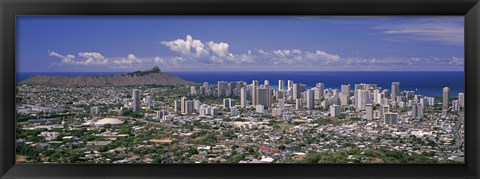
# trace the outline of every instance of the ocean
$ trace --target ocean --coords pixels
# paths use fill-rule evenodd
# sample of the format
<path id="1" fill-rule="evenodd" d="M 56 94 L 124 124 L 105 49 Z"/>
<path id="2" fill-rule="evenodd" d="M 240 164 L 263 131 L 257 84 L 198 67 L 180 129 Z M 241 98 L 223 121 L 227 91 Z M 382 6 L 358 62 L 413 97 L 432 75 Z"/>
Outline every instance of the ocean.
<path id="1" fill-rule="evenodd" d="M 383 89 L 391 89 L 391 82 L 400 82 L 400 90 L 416 91 L 416 94 L 428 96 L 441 96 L 443 87 L 447 86 L 450 87 L 451 95 L 456 97 L 460 92 L 464 92 L 464 72 L 418 72 L 404 71 L 388 72 L 382 71 L 370 72 L 350 72 L 338 71 L 336 72 L 330 71 L 328 72 L 167 72 L 186 80 L 200 83 L 207 82 L 212 85 L 217 83 L 217 81 L 244 81 L 250 84 L 254 80 L 259 80 L 259 84 L 263 84 L 264 80 L 269 80 L 271 88 L 277 88 L 278 80 L 284 80 L 287 86 L 287 80 L 292 80 L 296 83 L 301 83 L 306 84 L 308 88 L 314 87 L 316 83 L 321 82 L 325 84 L 325 88 L 331 88 L 340 89 L 340 85 L 345 84 L 350 84 L 353 91 L 354 84 L 365 83 L 371 83 L 376 84 Z M 17 82 L 22 81 L 35 74 L 46 75 L 72 76 L 83 75 L 98 75 L 121 74 L 127 72 L 44 72 L 40 73 L 26 72 L 19 72 L 17 75 Z"/>

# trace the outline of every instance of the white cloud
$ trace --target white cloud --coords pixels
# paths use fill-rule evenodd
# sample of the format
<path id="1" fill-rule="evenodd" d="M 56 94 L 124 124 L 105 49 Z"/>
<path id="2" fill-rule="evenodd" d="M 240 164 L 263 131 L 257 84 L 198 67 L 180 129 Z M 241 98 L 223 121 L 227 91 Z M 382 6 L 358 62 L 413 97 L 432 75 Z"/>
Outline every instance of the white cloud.
<path id="1" fill-rule="evenodd" d="M 113 63 L 118 64 L 126 65 L 138 63 L 142 63 L 142 60 L 138 59 L 134 54 L 129 54 L 128 53 L 127 58 L 122 58 L 118 60 L 114 60 Z"/>
<path id="2" fill-rule="evenodd" d="M 192 36 L 188 35 L 187 35 L 185 40 L 181 39 L 177 39 L 172 41 L 164 41 L 160 43 L 170 48 L 170 50 L 177 52 L 179 52 L 184 55 L 191 56 L 195 56 L 197 57 L 208 54 L 208 50 L 205 48 L 205 44 L 204 44 L 199 40 L 195 39 L 194 40 Z"/>
<path id="3" fill-rule="evenodd" d="M 187 35 L 185 39 L 180 39 L 162 42 L 162 44 L 168 47 L 171 51 L 180 53 L 178 56 L 168 56 L 138 57 L 133 54 L 129 54 L 125 57 L 109 57 L 108 59 L 98 52 L 79 52 L 78 56 L 72 55 L 63 55 L 53 51 L 49 51 L 49 56 L 55 57 L 60 59 L 60 64 L 75 65 L 102 65 L 105 67 L 115 69 L 135 69 L 151 67 L 153 65 L 157 65 L 168 70 L 197 70 L 195 71 L 212 70 L 379 70 L 402 69 L 409 70 L 450 69 L 462 70 L 464 61 L 463 57 L 361 57 L 357 56 L 349 57 L 345 57 L 319 49 L 310 51 L 299 49 L 276 49 L 272 50 L 258 49 L 250 49 L 243 53 L 233 53 L 229 51 L 231 46 L 227 43 L 209 41 L 205 44 L 200 40 Z"/>
<path id="4" fill-rule="evenodd" d="M 79 61 L 79 63 L 83 63 L 84 65 L 101 64 L 99 65 L 107 64 L 108 62 L 108 60 L 101 54 L 97 52 L 81 52 L 77 54 L 87 60 L 81 61 Z"/>
<path id="5" fill-rule="evenodd" d="M 65 56 L 53 51 L 49 51 L 49 56 L 51 56 L 56 57 L 61 59 L 62 63 L 72 63 L 72 60 L 76 57 L 73 55 L 69 54 Z"/>
<path id="6" fill-rule="evenodd" d="M 77 56 L 69 54 L 65 55 L 62 55 L 58 53 L 53 51 L 49 51 L 49 56 L 55 57 L 61 59 L 61 60 L 60 64 L 79 65 L 103 65 L 108 63 L 108 61 L 104 56 L 97 52 L 81 52 L 77 54 L 80 56 L 76 57 Z"/>
<path id="7" fill-rule="evenodd" d="M 455 45 L 464 45 L 464 28 L 463 24 L 451 22 L 440 22 L 437 21 L 433 22 L 423 22 L 406 24 L 386 25 L 374 27 L 377 29 L 381 29 L 384 34 L 389 35 L 408 35 L 412 38 L 409 39 L 426 41 L 441 42 L 450 44 Z M 402 40 L 394 38 L 386 38 L 390 41 L 402 41 Z"/>
<path id="8" fill-rule="evenodd" d="M 211 41 L 207 43 L 210 50 L 214 52 L 215 54 L 221 57 L 225 57 L 228 54 L 229 44 L 223 42 L 217 43 Z"/>

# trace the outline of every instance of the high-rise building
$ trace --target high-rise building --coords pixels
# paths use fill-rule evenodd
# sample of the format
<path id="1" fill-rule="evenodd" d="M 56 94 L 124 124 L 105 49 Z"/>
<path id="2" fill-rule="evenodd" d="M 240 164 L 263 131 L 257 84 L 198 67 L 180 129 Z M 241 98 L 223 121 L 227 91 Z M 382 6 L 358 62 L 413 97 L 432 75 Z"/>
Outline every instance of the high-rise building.
<path id="1" fill-rule="evenodd" d="M 465 104 L 464 93 L 459 93 L 458 95 L 458 99 L 459 107 L 464 108 Z"/>
<path id="2" fill-rule="evenodd" d="M 181 100 L 181 113 L 186 113 L 186 104 L 187 98 L 186 97 L 182 97 Z"/>
<path id="3" fill-rule="evenodd" d="M 349 103 L 350 95 L 350 86 L 349 84 L 347 85 L 341 85 L 341 89 L 340 100 L 341 105 L 344 106 L 349 105 L 350 101 Z"/>
<path id="4" fill-rule="evenodd" d="M 322 83 L 317 83 L 315 87 L 315 98 L 316 100 L 320 100 L 323 99 L 324 91 L 324 84 Z"/>
<path id="5" fill-rule="evenodd" d="M 306 97 L 307 101 L 307 109 L 311 110 L 314 109 L 314 91 L 313 89 L 309 89 L 308 91 L 307 89 L 307 99 Z"/>
<path id="6" fill-rule="evenodd" d="M 216 107 L 212 107 L 211 110 L 210 114 L 212 117 L 216 117 L 219 113 L 219 109 Z"/>
<path id="7" fill-rule="evenodd" d="M 422 118 L 423 116 L 423 105 L 419 103 L 414 102 L 411 104 L 412 110 L 412 115 L 411 113 L 412 118 Z"/>
<path id="8" fill-rule="evenodd" d="M 135 90 L 132 91 L 132 101 L 133 99 L 132 107 L 133 111 L 139 111 L 141 109 L 140 96 L 140 91 L 135 89 Z"/>
<path id="9" fill-rule="evenodd" d="M 252 105 L 256 106 L 258 104 L 257 97 L 257 96 L 258 80 L 253 80 L 252 83 Z"/>
<path id="10" fill-rule="evenodd" d="M 284 91 L 285 87 L 284 85 L 284 81 L 282 80 L 278 80 L 278 90 L 280 91 Z"/>
<path id="11" fill-rule="evenodd" d="M 269 81 L 268 80 L 264 80 L 264 86 L 265 88 L 269 88 Z"/>
<path id="12" fill-rule="evenodd" d="M 225 109 L 229 109 L 230 107 L 230 98 L 224 98 L 223 101 L 223 106 Z"/>
<path id="13" fill-rule="evenodd" d="M 365 108 L 366 104 L 371 103 L 370 97 L 369 95 L 369 91 L 367 90 L 358 89 L 356 95 L 357 93 L 357 97 L 355 98 L 356 102 L 356 109 L 361 110 L 365 110 Z"/>
<path id="14" fill-rule="evenodd" d="M 288 91 L 292 91 L 293 90 L 293 86 L 294 82 L 292 80 L 288 80 L 287 83 L 287 89 Z"/>
<path id="15" fill-rule="evenodd" d="M 296 99 L 295 98 L 296 104 L 296 105 L 295 109 L 298 110 L 302 110 L 303 106 L 302 99 L 300 98 Z"/>
<path id="16" fill-rule="evenodd" d="M 269 94 L 269 90 L 266 88 L 257 88 L 256 96 L 256 100 L 257 104 L 260 104 L 266 107 L 268 106 L 268 102 L 269 98 L 268 99 Z"/>
<path id="17" fill-rule="evenodd" d="M 247 106 L 247 97 L 246 88 L 244 87 L 241 88 L 240 97 L 241 107 L 244 108 Z"/>
<path id="18" fill-rule="evenodd" d="M 373 104 L 367 104 L 366 107 L 366 115 L 367 121 L 372 121 L 373 119 L 373 109 L 374 111 L 373 106 Z"/>
<path id="19" fill-rule="evenodd" d="M 236 107 L 237 106 L 234 106 L 230 108 L 230 115 L 233 116 L 237 116 L 238 115 L 238 111 Z"/>
<path id="20" fill-rule="evenodd" d="M 217 84 L 217 95 L 220 96 L 228 96 L 226 95 L 227 93 L 228 83 L 225 81 L 218 81 Z"/>
<path id="21" fill-rule="evenodd" d="M 307 87 L 306 84 L 304 84 L 300 83 L 299 86 L 299 92 L 300 94 L 306 91 Z"/>
<path id="22" fill-rule="evenodd" d="M 374 104 L 381 104 L 381 99 L 384 98 L 383 94 L 381 93 L 379 89 L 375 89 L 374 92 L 374 97 L 373 95 L 374 99 Z"/>
<path id="23" fill-rule="evenodd" d="M 392 103 L 396 102 L 397 96 L 401 95 L 400 94 L 400 82 L 392 82 L 391 89 L 392 93 L 391 91 L 391 99 Z"/>
<path id="24" fill-rule="evenodd" d="M 200 86 L 199 90 L 199 94 L 202 95 L 207 95 L 207 94 L 206 90 L 204 86 Z"/>
<path id="25" fill-rule="evenodd" d="M 194 109 L 195 111 L 199 111 L 200 107 L 200 100 L 196 99 L 193 100 L 194 104 Z"/>
<path id="26" fill-rule="evenodd" d="M 194 102 L 191 100 L 187 100 L 185 106 L 185 113 L 188 114 L 192 114 L 194 111 Z"/>
<path id="27" fill-rule="evenodd" d="M 174 103 L 174 110 L 175 112 L 180 111 L 181 111 L 182 106 L 181 108 L 182 104 L 181 101 L 175 100 Z"/>
<path id="28" fill-rule="evenodd" d="M 339 117 L 341 113 L 341 106 L 334 104 L 335 105 L 331 105 L 330 108 L 330 116 L 333 117 Z"/>
<path id="29" fill-rule="evenodd" d="M 236 104 L 234 99 L 229 99 L 229 106 L 230 108 L 235 106 Z"/>
<path id="30" fill-rule="evenodd" d="M 443 90 L 442 108 L 444 109 L 448 109 L 449 105 L 450 92 L 450 88 L 448 87 L 444 87 Z"/>
<path id="31" fill-rule="evenodd" d="M 385 115 L 383 114 L 390 112 L 390 106 L 388 105 L 382 105 L 381 108 L 380 113 L 381 113 L 380 117 L 382 118 L 380 119 L 385 119 Z"/>
<path id="32" fill-rule="evenodd" d="M 388 113 L 384 113 L 384 123 L 386 124 L 393 125 L 398 124 L 398 113 L 396 113 L 386 112 Z"/>
<path id="33" fill-rule="evenodd" d="M 457 100 L 453 100 L 452 103 L 452 109 L 455 111 L 459 111 L 460 110 L 459 101 Z"/>
<path id="34" fill-rule="evenodd" d="M 203 85 L 204 89 L 205 87 L 205 91 L 206 93 L 210 92 L 209 83 L 208 82 L 204 82 Z"/>
<path id="35" fill-rule="evenodd" d="M 235 91 L 237 83 L 235 82 L 228 82 L 227 85 L 226 96 L 236 96 Z"/>
<path id="36" fill-rule="evenodd" d="M 294 83 L 293 85 L 292 96 L 295 101 L 296 99 L 300 98 L 300 94 L 301 94 L 299 87 L 300 88 L 298 83 Z"/>
<path id="37" fill-rule="evenodd" d="M 195 86 L 191 86 L 190 89 L 190 95 L 192 96 L 196 95 L 196 87 Z"/>

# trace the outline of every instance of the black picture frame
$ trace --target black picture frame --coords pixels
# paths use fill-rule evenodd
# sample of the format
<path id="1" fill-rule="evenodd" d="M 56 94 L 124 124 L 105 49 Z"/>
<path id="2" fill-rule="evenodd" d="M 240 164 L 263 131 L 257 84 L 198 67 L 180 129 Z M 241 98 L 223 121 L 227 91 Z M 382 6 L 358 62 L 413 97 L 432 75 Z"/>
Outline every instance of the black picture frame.
<path id="1" fill-rule="evenodd" d="M 478 0 L 201 0 L 49 0 L 0 0 L 1 37 L 0 89 L 0 176 L 4 178 L 147 178 L 285 178 L 457 178 L 468 179 L 479 178 L 480 146 L 479 103 L 480 61 L 480 4 Z M 15 47 L 15 17 L 20 15 L 463 15 L 465 19 L 465 125 L 465 164 L 438 164 L 434 165 L 420 164 L 286 164 L 167 164 L 159 165 L 147 164 L 15 164 Z"/>

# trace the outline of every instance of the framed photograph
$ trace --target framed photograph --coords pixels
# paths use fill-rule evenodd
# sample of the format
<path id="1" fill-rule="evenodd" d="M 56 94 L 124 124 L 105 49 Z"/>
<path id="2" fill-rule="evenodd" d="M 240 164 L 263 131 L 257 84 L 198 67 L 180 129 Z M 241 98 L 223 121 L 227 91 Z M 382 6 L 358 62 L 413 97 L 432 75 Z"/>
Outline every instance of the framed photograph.
<path id="1" fill-rule="evenodd" d="M 478 1 L 430 0 L 408 1 L 395 0 L 379 1 L 280 0 L 222 1 L 218 0 L 138 1 L 123 0 L 103 1 L 46 1 L 13 0 L 0 2 L 1 20 L 0 177 L 8 178 L 277 178 L 479 178 L 479 99 L 480 5 Z"/>

